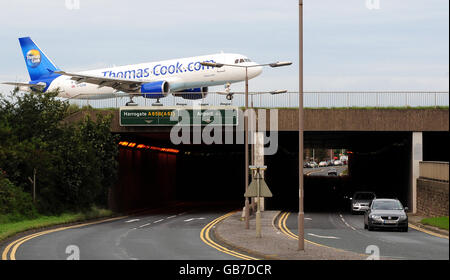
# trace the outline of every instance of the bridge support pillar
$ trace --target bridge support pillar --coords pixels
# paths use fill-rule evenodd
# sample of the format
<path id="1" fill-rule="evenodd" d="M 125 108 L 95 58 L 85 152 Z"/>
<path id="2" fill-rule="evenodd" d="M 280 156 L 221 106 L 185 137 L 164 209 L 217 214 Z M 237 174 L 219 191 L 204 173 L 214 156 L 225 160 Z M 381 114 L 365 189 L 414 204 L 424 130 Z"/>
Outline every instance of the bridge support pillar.
<path id="1" fill-rule="evenodd" d="M 408 205 L 412 213 L 417 213 L 417 180 L 420 176 L 419 171 L 419 162 L 423 160 L 423 132 L 413 132 L 412 134 L 411 167 L 410 187 L 409 196 L 409 200 Z"/>
<path id="2" fill-rule="evenodd" d="M 264 164 L 264 133 L 262 132 L 254 132 L 255 145 L 254 146 L 253 150 L 254 164 L 258 166 L 263 166 Z M 264 197 L 260 197 L 258 202 L 257 198 L 253 198 L 254 202 L 259 203 L 260 203 L 260 211 L 264 211 L 265 207 L 265 201 Z M 263 178 L 264 178 L 264 172 L 262 169 L 260 172 Z"/>

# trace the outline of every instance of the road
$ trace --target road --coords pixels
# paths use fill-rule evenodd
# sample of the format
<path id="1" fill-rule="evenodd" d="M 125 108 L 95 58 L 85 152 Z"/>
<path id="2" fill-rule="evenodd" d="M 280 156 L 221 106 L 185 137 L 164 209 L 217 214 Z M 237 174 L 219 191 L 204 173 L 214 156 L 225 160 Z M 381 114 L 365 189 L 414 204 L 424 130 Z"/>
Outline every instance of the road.
<path id="1" fill-rule="evenodd" d="M 234 260 L 239 259 L 209 246 L 200 239 L 200 232 L 207 224 L 232 209 L 226 208 L 220 210 L 189 206 L 178 206 L 150 213 L 127 217 L 119 220 L 49 233 L 31 239 L 20 245 L 15 253 L 15 258 L 21 260 L 64 260 L 74 255 L 73 244 L 79 249 L 79 258 L 83 260 L 136 260 L 140 259 L 151 260 L 172 260 L 207 259 L 222 260 Z"/>
<path id="2" fill-rule="evenodd" d="M 305 213 L 305 239 L 317 243 L 331 247 L 364 254 L 369 245 L 375 245 L 379 248 L 380 256 L 383 258 L 393 259 L 424 260 L 437 260 L 441 259 L 445 260 L 449 259 L 449 239 L 436 237 L 410 228 L 408 232 L 388 231 L 384 230 L 380 231 L 369 231 L 364 229 L 363 215 L 352 215 L 348 213 Z M 286 224 L 290 231 L 298 236 L 297 217 L 297 213 L 292 213 L 287 217 Z"/>
<path id="3" fill-rule="evenodd" d="M 331 166 L 327 167 L 311 168 L 304 168 L 304 174 L 310 176 L 328 176 L 328 170 L 332 169 L 333 168 L 337 170 L 338 176 L 345 170 L 349 167 L 346 166 Z"/>

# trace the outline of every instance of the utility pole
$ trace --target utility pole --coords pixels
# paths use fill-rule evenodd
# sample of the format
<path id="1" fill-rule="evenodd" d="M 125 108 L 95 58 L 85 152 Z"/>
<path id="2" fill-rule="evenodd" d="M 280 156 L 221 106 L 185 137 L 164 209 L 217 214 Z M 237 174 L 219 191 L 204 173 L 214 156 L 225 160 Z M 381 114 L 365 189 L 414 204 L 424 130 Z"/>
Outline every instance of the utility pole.
<path id="1" fill-rule="evenodd" d="M 245 147 L 245 190 L 247 191 L 249 183 L 249 166 L 248 151 L 249 153 L 248 146 L 248 93 L 248 69 L 249 68 L 245 67 L 245 104 L 244 119 L 245 139 L 244 143 Z M 250 214 L 249 203 L 249 199 L 245 197 L 245 228 L 249 230 L 249 218 Z"/>
<path id="2" fill-rule="evenodd" d="M 303 162 L 304 140 L 303 134 L 304 130 L 303 93 L 303 0 L 299 0 L 299 113 L 299 178 L 299 202 L 298 225 L 298 250 L 304 250 L 304 210 L 303 203 L 304 197 Z"/>

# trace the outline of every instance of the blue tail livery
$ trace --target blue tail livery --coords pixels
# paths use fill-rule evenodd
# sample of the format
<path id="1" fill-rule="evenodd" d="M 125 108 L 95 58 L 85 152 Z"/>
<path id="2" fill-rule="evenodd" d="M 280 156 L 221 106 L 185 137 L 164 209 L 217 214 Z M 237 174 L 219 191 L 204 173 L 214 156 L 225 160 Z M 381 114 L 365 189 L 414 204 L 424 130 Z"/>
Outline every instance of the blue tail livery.
<path id="1" fill-rule="evenodd" d="M 19 40 L 25 61 L 30 77 L 31 81 L 41 80 L 49 78 L 54 75 L 54 71 L 59 71 L 60 69 L 55 66 L 51 61 L 44 53 L 33 41 L 30 37 L 23 37 L 18 39 Z"/>

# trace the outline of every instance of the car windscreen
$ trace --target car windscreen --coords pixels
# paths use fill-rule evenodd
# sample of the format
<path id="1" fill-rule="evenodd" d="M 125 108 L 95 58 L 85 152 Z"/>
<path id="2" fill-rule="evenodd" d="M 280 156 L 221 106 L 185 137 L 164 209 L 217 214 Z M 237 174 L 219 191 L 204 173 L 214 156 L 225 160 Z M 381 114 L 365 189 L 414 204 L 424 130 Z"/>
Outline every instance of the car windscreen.
<path id="1" fill-rule="evenodd" d="M 375 197 L 376 196 L 372 193 L 357 193 L 355 196 L 355 200 L 373 200 Z"/>
<path id="2" fill-rule="evenodd" d="M 372 205 L 372 209 L 377 210 L 402 210 L 403 208 L 400 202 L 398 201 L 393 200 L 391 201 L 374 201 Z"/>

